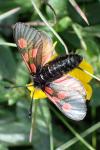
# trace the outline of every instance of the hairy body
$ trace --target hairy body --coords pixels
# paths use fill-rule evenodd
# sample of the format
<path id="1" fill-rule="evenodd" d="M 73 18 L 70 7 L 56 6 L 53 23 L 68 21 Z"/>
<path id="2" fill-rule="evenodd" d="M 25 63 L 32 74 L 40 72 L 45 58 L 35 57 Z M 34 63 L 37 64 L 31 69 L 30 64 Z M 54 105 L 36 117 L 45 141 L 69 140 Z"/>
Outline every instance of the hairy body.
<path id="1" fill-rule="evenodd" d="M 83 58 L 80 55 L 76 54 L 69 54 L 71 55 L 67 55 L 60 57 L 58 57 L 52 61 L 46 64 L 42 67 L 43 68 L 39 67 L 37 73 L 35 74 L 33 74 L 34 87 L 35 86 L 42 89 L 43 90 L 45 86 L 46 85 L 50 84 L 48 83 L 51 82 L 61 77 L 65 74 L 67 73 L 78 66 L 81 62 Z"/>

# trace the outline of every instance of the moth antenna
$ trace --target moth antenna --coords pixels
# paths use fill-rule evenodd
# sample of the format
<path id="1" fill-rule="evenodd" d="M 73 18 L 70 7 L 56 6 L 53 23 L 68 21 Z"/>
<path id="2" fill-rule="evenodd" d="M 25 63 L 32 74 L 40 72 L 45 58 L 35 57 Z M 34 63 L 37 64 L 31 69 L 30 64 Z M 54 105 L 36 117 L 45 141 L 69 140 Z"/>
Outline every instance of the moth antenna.
<path id="1" fill-rule="evenodd" d="M 87 74 L 94 78 L 95 79 L 100 82 L 100 78 L 92 74 L 86 70 L 83 69 L 79 67 L 78 68 L 83 71 Z"/>
<path id="2" fill-rule="evenodd" d="M 29 109 L 28 114 L 29 118 L 33 117 L 32 116 L 32 113 L 33 101 L 35 89 L 34 92 L 33 91 L 32 96 Z"/>
<path id="3" fill-rule="evenodd" d="M 19 85 L 17 86 L 12 86 L 14 87 L 8 86 L 4 86 L 5 89 L 10 90 L 8 89 L 18 88 L 29 87 L 34 85 Z"/>
<path id="4" fill-rule="evenodd" d="M 4 88 L 8 90 L 11 89 L 16 88 L 25 87 L 27 86 L 23 86 L 22 85 L 18 86 L 12 86 L 14 87 L 8 86 L 4 86 Z"/>

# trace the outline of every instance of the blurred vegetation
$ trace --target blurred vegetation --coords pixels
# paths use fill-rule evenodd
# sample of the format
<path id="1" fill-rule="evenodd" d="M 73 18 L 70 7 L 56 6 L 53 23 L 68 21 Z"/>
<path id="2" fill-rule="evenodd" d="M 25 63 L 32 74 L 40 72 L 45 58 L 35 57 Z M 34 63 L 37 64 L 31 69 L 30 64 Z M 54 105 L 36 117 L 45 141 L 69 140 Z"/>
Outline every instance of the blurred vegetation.
<path id="1" fill-rule="evenodd" d="M 33 130 L 33 138 L 32 143 L 29 143 L 28 137 L 31 124 L 31 121 L 28 116 L 28 111 L 30 103 L 30 99 L 29 92 L 24 88 L 6 90 L 4 86 L 24 85 L 30 81 L 29 74 L 26 67 L 19 54 L 15 45 L 9 43 L 14 43 L 13 35 L 11 26 L 17 22 L 31 22 L 35 28 L 45 31 L 52 37 L 53 41 L 57 41 L 56 49 L 59 54 L 65 53 L 64 47 L 62 45 L 55 36 L 49 29 L 42 21 L 32 5 L 32 2 L 29 0 L 0 0 L 0 84 L 0 146 L 0 150 L 34 150 L 54 150 L 52 149 L 61 150 L 78 150 L 99 149 L 100 135 L 100 115 L 99 117 L 100 109 L 100 86 L 99 82 L 94 79 L 92 80 L 91 84 L 93 88 L 93 95 L 91 101 L 87 103 L 88 110 L 86 118 L 82 121 L 78 122 L 73 121 L 67 118 L 56 109 L 53 104 L 51 104 L 49 100 L 41 100 L 35 103 L 38 105 L 36 113 L 36 124 Z M 71 5 L 68 0 L 48 0 L 49 3 L 55 11 L 57 20 L 56 24 L 52 26 L 55 30 L 65 42 L 68 48 L 69 52 L 76 52 L 80 54 L 87 60 L 92 64 L 96 76 L 100 77 L 100 0 L 77 0 L 77 2 L 80 7 L 85 13 L 87 17 L 89 22 L 89 27 L 82 18 Z M 53 22 L 53 12 L 50 8 L 46 3 L 46 0 L 34 0 L 34 1 L 38 8 L 49 22 Z"/>

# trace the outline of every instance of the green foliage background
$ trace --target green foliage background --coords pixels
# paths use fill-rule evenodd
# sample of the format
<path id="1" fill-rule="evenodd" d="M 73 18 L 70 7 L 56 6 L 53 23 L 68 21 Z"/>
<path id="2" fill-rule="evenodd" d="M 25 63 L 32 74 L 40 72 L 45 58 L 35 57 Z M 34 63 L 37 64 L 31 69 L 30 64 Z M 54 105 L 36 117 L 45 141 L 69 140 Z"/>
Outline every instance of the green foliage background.
<path id="1" fill-rule="evenodd" d="M 64 47 L 62 45 L 55 36 L 49 29 L 46 25 L 39 25 L 38 21 L 42 22 L 39 24 L 44 24 L 34 9 L 30 0 L 0 0 L 0 61 L 0 150 L 15 150 L 19 149 L 28 150 L 54 150 L 52 149 L 61 150 L 67 149 L 72 150 L 76 150 L 99 149 L 100 135 L 100 121 L 99 123 L 100 115 L 99 117 L 100 109 L 100 82 L 93 79 L 91 83 L 93 90 L 93 95 L 91 101 L 87 103 L 88 110 L 86 118 L 82 121 L 78 122 L 73 121 L 67 118 L 60 113 L 49 100 L 42 100 L 38 101 L 34 104 L 37 109 L 34 116 L 36 118 L 35 125 L 33 132 L 33 138 L 32 143 L 29 143 L 28 139 L 31 121 L 28 117 L 28 111 L 30 103 L 30 99 L 28 91 L 24 88 L 6 90 L 3 86 L 24 85 L 30 81 L 29 73 L 18 52 L 15 46 L 4 42 L 14 43 L 12 31 L 11 26 L 17 22 L 32 22 L 34 27 L 41 30 L 45 31 L 52 37 L 53 41 L 57 41 L 56 49 L 59 54 L 65 53 Z M 68 0 L 49 0 L 49 4 L 52 6 L 56 13 L 57 21 L 53 26 L 55 30 L 61 37 L 67 45 L 70 52 L 76 52 L 80 54 L 87 60 L 92 64 L 96 76 L 100 77 L 100 0 L 77 0 L 78 4 L 85 13 L 87 17 L 90 24 L 89 27 L 71 5 Z M 51 9 L 46 5 L 45 0 L 34 0 L 35 3 L 49 22 L 53 22 L 53 13 Z M 20 10 L 13 14 L 8 16 L 8 11 L 18 7 L 20 7 Z M 34 23 L 38 23 L 35 26 Z M 6 17 L 5 12 L 7 12 Z"/>

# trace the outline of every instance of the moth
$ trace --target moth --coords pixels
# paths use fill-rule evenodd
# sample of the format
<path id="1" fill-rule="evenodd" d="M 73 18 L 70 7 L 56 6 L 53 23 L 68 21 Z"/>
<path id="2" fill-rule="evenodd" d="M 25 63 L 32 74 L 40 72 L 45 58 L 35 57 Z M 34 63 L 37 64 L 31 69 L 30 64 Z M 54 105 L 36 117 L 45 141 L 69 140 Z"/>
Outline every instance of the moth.
<path id="1" fill-rule="evenodd" d="M 14 34 L 14 38 L 19 51 L 29 71 L 30 75 L 32 78 L 32 85 L 35 89 L 36 90 L 42 90 L 43 92 L 53 104 L 57 106 L 57 107 L 64 115 L 73 120 L 74 120 L 78 121 L 83 119 L 86 115 L 87 110 L 86 105 L 86 99 L 87 93 L 86 88 L 85 88 L 83 83 L 77 78 L 73 77 L 70 73 L 72 71 L 76 68 L 80 69 L 79 68 L 80 63 L 81 64 L 83 60 L 82 56 L 81 56 L 77 54 L 72 54 L 61 56 L 54 57 L 56 53 L 53 44 L 52 40 L 45 32 L 37 30 L 23 23 L 16 23 L 13 30 Z M 33 94 L 33 100 L 34 98 L 34 92 Z"/>

